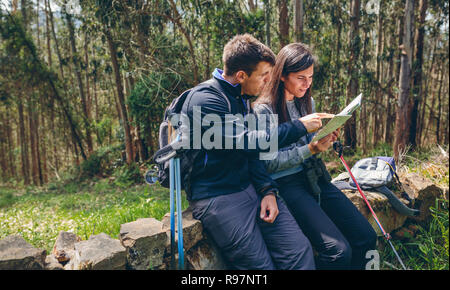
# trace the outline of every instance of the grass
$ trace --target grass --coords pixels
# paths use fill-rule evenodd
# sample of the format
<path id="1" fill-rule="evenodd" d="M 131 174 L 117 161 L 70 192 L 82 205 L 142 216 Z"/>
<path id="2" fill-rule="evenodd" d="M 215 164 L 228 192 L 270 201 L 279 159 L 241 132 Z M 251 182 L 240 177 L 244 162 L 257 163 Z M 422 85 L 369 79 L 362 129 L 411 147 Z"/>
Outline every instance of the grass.
<path id="1" fill-rule="evenodd" d="M 35 247 L 46 249 L 50 254 L 59 231 L 72 231 L 85 241 L 92 235 L 103 232 L 117 239 L 120 231 L 120 225 L 141 218 L 152 217 L 160 220 L 169 210 L 169 190 L 158 185 L 150 185 L 136 183 L 137 177 L 136 170 L 118 166 L 107 178 L 92 177 L 81 179 L 74 178 L 69 173 L 60 181 L 48 183 L 45 187 L 24 186 L 16 183 L 7 187 L 0 185 L 0 240 L 11 234 L 18 234 Z M 415 235 L 400 241 L 395 239 L 391 240 L 408 269 L 449 269 L 448 200 L 439 199 L 431 210 L 433 217 L 427 224 L 415 225 L 418 229 Z M 448 186 L 449 175 L 448 160 L 440 161 L 437 147 L 429 147 L 403 156 L 402 160 L 397 166 L 399 170 L 416 172 L 430 179 L 441 186 Z M 400 266 L 389 245 L 381 237 L 378 243 L 382 269 L 400 269 Z M 393 156 L 389 146 L 382 144 L 366 155 L 357 150 L 354 154 L 345 153 L 345 159 L 350 166 L 364 157 L 377 156 Z M 331 174 L 335 176 L 345 170 L 337 158 L 329 151 L 322 156 L 325 162 L 335 161 L 340 165 Z M 183 210 L 189 205 L 183 193 Z"/>
<path id="2" fill-rule="evenodd" d="M 147 185 L 135 185 L 128 187 L 118 187 L 107 179 L 101 179 L 94 183 L 67 184 L 53 185 L 45 188 L 29 187 L 16 191 L 8 188 L 0 187 L 0 239 L 12 234 L 18 234 L 35 247 L 46 249 L 49 254 L 52 249 L 59 231 L 72 231 L 85 241 L 89 236 L 103 232 L 117 239 L 120 231 L 120 225 L 141 218 L 152 217 L 160 220 L 169 210 L 169 190 L 156 185 L 151 187 Z M 187 208 L 188 204 L 183 194 L 183 209 Z"/>
<path id="3" fill-rule="evenodd" d="M 423 270 L 436 270 L 449 269 L 449 213 L 448 200 L 442 199 L 437 199 L 434 207 L 430 208 L 432 215 L 431 220 L 424 224 L 416 224 L 417 230 L 416 234 L 408 237 L 400 241 L 393 238 L 392 243 L 408 269 Z M 397 172 L 415 172 L 429 179 L 435 184 L 448 188 L 449 184 L 449 159 L 442 157 L 441 150 L 438 146 L 433 145 L 424 148 L 420 148 L 407 154 L 402 154 L 397 166 Z M 393 156 L 392 148 L 386 144 L 380 144 L 365 154 L 358 149 L 354 152 L 344 151 L 344 159 L 351 168 L 358 160 L 368 157 L 381 156 Z M 378 245 L 381 263 L 380 268 L 385 270 L 402 268 L 391 248 L 383 238 L 379 238 Z M 344 167 L 331 149 L 325 153 L 322 153 L 322 159 L 326 162 L 338 162 L 338 164 L 330 173 L 334 177 L 345 171 Z M 406 227 L 412 223 L 407 221 L 404 226 Z M 443 147 L 444 151 L 448 152 L 448 147 Z"/>
<path id="4" fill-rule="evenodd" d="M 408 269 L 421 270 L 449 270 L 449 204 L 448 200 L 437 199 L 434 207 L 430 208 L 433 217 L 429 223 L 425 225 L 417 225 L 418 231 L 416 235 L 407 237 L 403 241 L 393 240 L 393 244 Z M 401 268 L 393 252 L 386 242 L 382 242 L 385 244 L 380 256 L 381 261 L 385 262 L 381 265 L 381 269 L 399 269 Z"/>

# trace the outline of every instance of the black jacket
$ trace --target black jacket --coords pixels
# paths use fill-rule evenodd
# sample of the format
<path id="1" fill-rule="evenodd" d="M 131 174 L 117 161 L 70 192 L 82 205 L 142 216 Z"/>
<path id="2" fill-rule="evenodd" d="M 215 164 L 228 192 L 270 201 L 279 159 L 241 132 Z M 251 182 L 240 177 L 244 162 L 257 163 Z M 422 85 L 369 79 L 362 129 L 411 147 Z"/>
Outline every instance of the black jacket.
<path id="1" fill-rule="evenodd" d="M 260 141 L 278 137 L 278 144 L 279 148 L 295 142 L 308 132 L 302 123 L 297 120 L 281 124 L 278 128 L 278 136 L 270 136 L 266 130 L 257 130 L 251 131 L 244 125 L 239 128 L 238 122 L 229 114 L 238 114 L 245 115 L 249 113 L 245 98 L 241 96 L 241 85 L 235 87 L 222 79 L 213 76 L 214 81 L 195 87 L 183 106 L 182 113 L 188 116 L 190 124 L 190 138 L 192 149 L 195 140 L 199 141 L 199 135 L 194 136 L 194 127 L 201 128 L 201 139 L 206 132 L 213 127 L 221 129 L 222 137 L 218 145 L 221 149 L 211 148 L 205 149 L 203 142 L 201 142 L 201 152 L 194 161 L 191 178 L 192 200 L 196 200 L 238 192 L 247 188 L 252 181 L 257 192 L 264 195 L 277 186 L 266 171 L 264 163 L 259 158 L 259 152 L 265 151 L 260 147 Z M 209 114 L 214 114 L 221 119 L 214 122 L 206 122 L 205 117 Z M 232 132 L 225 130 L 230 123 L 235 121 Z M 231 143 L 233 149 L 223 149 L 229 147 Z M 224 96 L 228 97 L 228 103 Z M 194 114 L 194 107 L 197 111 Z"/>

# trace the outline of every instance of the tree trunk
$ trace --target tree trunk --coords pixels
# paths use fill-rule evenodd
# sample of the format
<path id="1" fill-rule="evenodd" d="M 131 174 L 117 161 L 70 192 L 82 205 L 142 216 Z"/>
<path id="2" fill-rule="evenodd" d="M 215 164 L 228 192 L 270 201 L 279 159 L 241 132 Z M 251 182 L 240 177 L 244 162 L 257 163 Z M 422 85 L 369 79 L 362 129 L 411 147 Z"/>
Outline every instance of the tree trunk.
<path id="1" fill-rule="evenodd" d="M 432 130 L 433 123 L 435 119 L 435 112 L 436 96 L 437 94 L 435 88 L 437 84 L 437 82 L 433 76 L 433 71 L 435 75 L 436 73 L 438 80 L 439 78 L 439 73 L 438 69 L 435 65 L 431 71 L 430 83 L 429 87 L 430 89 L 431 99 L 431 103 L 429 109 L 428 121 L 424 129 L 425 133 L 424 136 L 423 143 L 426 143 L 426 141 L 431 141 L 430 134 L 429 134 Z M 435 142 L 434 140 L 431 142 Z"/>
<path id="2" fill-rule="evenodd" d="M 271 47 L 270 24 L 271 22 L 270 19 L 270 13 L 271 9 L 270 4 L 270 0 L 264 0 L 265 22 L 265 41 L 267 46 L 270 47 Z"/>
<path id="3" fill-rule="evenodd" d="M 77 53 L 75 39 L 74 31 L 74 27 L 72 21 L 72 19 L 69 13 L 65 12 L 66 21 L 68 26 L 72 57 L 72 62 L 74 66 L 81 102 L 84 116 L 83 116 L 85 131 L 86 129 L 86 139 L 89 155 L 93 150 L 93 145 L 92 138 L 90 130 L 90 121 L 89 117 L 88 106 L 86 96 L 84 90 L 81 73 L 81 69 L 80 58 Z"/>
<path id="4" fill-rule="evenodd" d="M 54 169 L 56 173 L 56 175 L 59 170 L 59 164 L 57 146 L 56 147 L 57 142 L 56 140 L 57 135 L 55 131 L 55 116 L 54 111 L 55 113 L 54 105 L 53 100 L 50 106 L 51 107 L 50 112 L 50 124 L 49 124 L 51 132 L 52 132 L 52 139 L 51 141 L 53 154 L 52 159 L 54 163 Z"/>
<path id="5" fill-rule="evenodd" d="M 406 0 L 403 42 L 402 46 L 400 47 L 401 51 L 401 61 L 399 85 L 399 95 L 397 104 L 395 133 L 394 154 L 395 159 L 398 160 L 399 154 L 405 151 L 408 143 L 409 128 L 411 123 L 409 105 L 410 93 L 411 71 L 412 45 L 412 32 L 414 17 L 414 0 Z"/>
<path id="6" fill-rule="evenodd" d="M 21 156 L 21 165 L 22 175 L 24 178 L 24 184 L 26 185 L 30 184 L 30 176 L 29 171 L 30 167 L 29 162 L 27 140 L 26 141 L 25 125 L 23 109 L 23 106 L 22 101 L 20 96 L 18 102 L 19 124 L 19 134 L 20 138 Z"/>
<path id="7" fill-rule="evenodd" d="M 280 48 L 281 48 L 288 44 L 289 40 L 289 24 L 288 11 L 287 0 L 280 0 L 278 1 L 279 15 L 279 22 Z"/>
<path id="8" fill-rule="evenodd" d="M 441 139 L 440 138 L 440 127 L 442 112 L 442 102 L 441 95 L 443 82 L 445 69 L 444 70 L 444 65 L 445 61 L 443 60 L 441 60 L 442 64 L 441 68 L 441 72 L 439 81 L 438 96 L 438 114 L 436 118 L 436 140 L 437 144 L 440 144 Z"/>
<path id="9" fill-rule="evenodd" d="M 50 0 L 44 0 L 45 13 L 46 23 L 46 32 L 47 48 L 47 52 L 48 60 L 47 58 L 48 67 L 50 68 L 52 67 L 51 48 L 50 26 L 49 21 L 48 2 Z"/>
<path id="10" fill-rule="evenodd" d="M 106 37 L 110 53 L 111 61 L 112 61 L 115 80 L 116 84 L 117 94 L 118 103 L 124 131 L 125 140 L 126 156 L 126 160 L 127 164 L 131 164 L 133 161 L 132 157 L 133 157 L 132 143 L 130 127 L 127 113 L 125 103 L 125 98 L 122 84 L 121 80 L 116 47 L 111 34 L 108 27 L 105 26 L 103 30 Z"/>
<path id="11" fill-rule="evenodd" d="M 349 43 L 350 56 L 348 64 L 348 75 L 351 77 L 347 86 L 347 93 L 346 100 L 347 104 L 351 102 L 351 100 L 357 96 L 358 88 L 358 83 L 357 62 L 359 57 L 360 47 L 359 27 L 360 11 L 360 0 L 351 0 L 351 22 L 349 36 Z M 346 122 L 344 129 L 344 142 L 346 146 L 349 146 L 353 149 L 355 149 L 357 144 L 356 130 L 356 126 L 355 115 Z"/>
<path id="12" fill-rule="evenodd" d="M 373 131 L 372 140 L 372 144 L 375 148 L 381 138 L 381 134 L 382 124 L 381 120 L 383 115 L 381 111 L 382 107 L 383 99 L 383 94 L 381 86 L 382 72 L 382 64 L 383 42 L 384 41 L 383 34 L 383 25 L 384 27 L 383 18 L 383 8 L 384 10 L 383 0 L 380 0 L 379 6 L 378 19 L 377 35 L 376 66 L 376 82 L 377 84 L 376 89 L 375 106 L 373 114 L 374 114 Z"/>
<path id="13" fill-rule="evenodd" d="M 253 12 L 255 11 L 257 7 L 256 6 L 254 1 L 252 0 L 248 0 L 248 3 L 250 11 Z"/>
<path id="14" fill-rule="evenodd" d="M 92 119 L 91 113 L 92 111 L 92 99 L 90 90 L 89 71 L 89 66 L 88 49 L 88 45 L 89 37 L 87 32 L 85 32 L 84 55 L 85 61 L 86 70 L 85 68 L 86 91 L 86 108 L 87 118 L 90 124 Z M 92 142 L 92 137 L 91 139 L 91 144 Z"/>
<path id="15" fill-rule="evenodd" d="M 46 132 L 47 128 L 45 123 L 44 112 L 40 112 L 42 113 L 38 115 L 36 119 L 41 118 L 40 123 L 41 133 L 37 135 L 40 136 L 42 140 L 39 140 L 40 145 L 41 143 L 40 149 L 41 163 L 41 173 L 43 185 L 44 184 L 48 182 L 47 155 L 47 145 L 46 134 L 43 133 Z"/>
<path id="16" fill-rule="evenodd" d="M 50 5 L 48 1 L 48 11 L 50 20 L 52 36 L 53 36 L 55 44 L 55 48 L 59 63 L 60 77 L 61 80 L 63 84 L 64 91 L 67 92 L 67 89 L 65 81 L 64 76 L 63 64 L 61 54 L 59 47 L 59 44 L 56 35 L 56 33 L 54 25 L 53 13 Z M 51 0 L 47 0 L 49 1 Z"/>
<path id="17" fill-rule="evenodd" d="M 301 42 L 303 38 L 303 18 L 304 14 L 303 5 L 303 0 L 294 0 L 294 15 L 295 23 L 294 27 L 295 41 L 297 42 Z"/>
<path id="18" fill-rule="evenodd" d="M 389 60 L 388 73 L 389 78 L 389 83 L 387 87 L 387 96 L 385 105 L 387 110 L 384 115 L 386 116 L 384 124 L 384 142 L 391 143 L 392 133 L 392 124 L 395 120 L 392 117 L 392 102 L 395 98 L 393 91 L 393 87 L 391 83 L 393 84 L 395 76 L 394 75 L 394 54 L 392 50 Z M 389 43 L 391 47 L 395 45 L 394 42 L 394 37 L 391 35 Z"/>
<path id="19" fill-rule="evenodd" d="M 411 125 L 409 135 L 409 142 L 414 149 L 417 145 L 417 140 L 416 135 L 417 129 L 418 114 L 419 102 L 424 101 L 421 88 L 422 84 L 422 77 L 423 55 L 425 27 L 425 20 L 427 7 L 428 3 L 427 0 L 420 0 L 419 5 L 419 9 L 420 13 L 418 26 L 416 31 L 415 40 L 416 47 L 415 48 L 415 61 L 413 67 L 413 99 L 411 115 Z"/>
<path id="20" fill-rule="evenodd" d="M 14 156 L 14 150 L 15 146 L 14 145 L 14 141 L 12 135 L 12 130 L 10 120 L 11 116 L 10 115 L 10 111 L 6 109 L 6 122 L 5 120 L 6 128 L 6 135 L 8 147 L 8 156 L 10 167 L 11 176 L 16 178 L 16 168 Z"/>
<path id="21" fill-rule="evenodd" d="M 37 129 L 39 125 L 37 121 L 35 109 L 35 104 L 30 97 L 28 100 L 28 109 L 29 131 L 30 140 L 31 156 L 31 169 L 33 184 L 36 185 L 42 185 L 42 178 L 40 170 L 39 146 L 39 140 L 37 134 Z"/>
<path id="22" fill-rule="evenodd" d="M 341 73 L 340 75 L 341 67 L 341 54 L 340 56 L 341 48 L 341 42 L 342 26 L 341 13 L 340 9 L 337 9 L 337 16 L 336 14 L 337 22 L 337 35 L 336 42 L 335 65 L 335 75 L 333 79 L 334 88 L 332 88 L 333 103 L 332 106 L 332 113 L 338 114 L 339 108 L 339 99 L 341 95 Z M 336 5 L 339 5 L 339 1 L 336 0 Z"/>
<path id="23" fill-rule="evenodd" d="M 7 152 L 7 146 L 5 141 L 2 137 L 0 140 L 0 167 L 0 180 L 7 180 L 8 178 L 8 168 L 6 158 L 6 154 L 3 154 L 3 152 Z M 4 125 L 3 127 L 4 117 L 3 119 L 3 114 L 0 114 L 0 136 L 4 136 L 6 129 Z"/>
<path id="24" fill-rule="evenodd" d="M 430 50 L 429 60 L 431 57 L 431 62 L 430 66 L 428 70 L 428 74 L 425 75 L 424 83 L 425 91 L 427 91 L 427 96 L 428 96 L 432 95 L 430 91 L 432 90 L 427 90 L 427 88 L 431 88 L 431 84 L 433 80 L 432 75 L 434 66 L 436 59 L 436 49 L 439 37 L 438 38 L 435 34 L 434 41 L 434 45 L 432 50 Z M 426 113 L 427 102 L 428 98 L 425 98 L 421 105 L 422 107 L 421 115 L 420 116 L 421 124 L 418 129 L 418 136 L 419 146 L 423 143 L 425 138 L 424 138 L 426 134 L 423 134 L 423 131 L 427 128 L 426 123 L 425 115 Z"/>
<path id="25" fill-rule="evenodd" d="M 194 80 L 194 84 L 198 84 L 199 83 L 198 74 L 198 67 L 197 63 L 194 49 L 191 38 L 188 32 L 183 26 L 180 20 L 181 18 L 175 3 L 173 0 L 169 0 L 169 3 L 172 9 L 173 15 L 175 16 L 170 18 L 173 23 L 179 28 L 183 35 L 186 39 L 188 43 L 189 50 L 192 60 L 193 65 L 192 69 Z"/>

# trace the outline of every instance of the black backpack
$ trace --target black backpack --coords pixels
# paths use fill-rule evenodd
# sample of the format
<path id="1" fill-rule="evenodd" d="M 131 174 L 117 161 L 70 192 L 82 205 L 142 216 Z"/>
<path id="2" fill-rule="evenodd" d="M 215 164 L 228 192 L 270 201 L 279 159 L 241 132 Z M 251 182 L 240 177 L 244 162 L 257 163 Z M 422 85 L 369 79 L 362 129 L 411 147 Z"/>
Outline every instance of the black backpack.
<path id="1" fill-rule="evenodd" d="M 201 149 L 184 149 L 174 145 L 182 143 L 183 134 L 190 134 L 182 129 L 183 124 L 181 118 L 174 124 L 169 121 L 173 119 L 174 114 L 180 116 L 182 108 L 185 102 L 190 99 L 193 93 L 198 89 L 207 86 L 220 93 L 224 98 L 227 101 L 229 112 L 231 112 L 231 105 L 229 100 L 221 90 L 216 88 L 214 85 L 218 86 L 219 85 L 215 79 L 211 79 L 204 82 L 195 87 L 185 91 L 178 97 L 172 101 L 170 105 L 166 108 L 163 119 L 160 125 L 159 132 L 159 149 L 154 155 L 153 159 L 158 168 L 158 180 L 163 187 L 170 188 L 170 160 L 176 156 L 180 161 L 181 187 L 186 192 L 188 201 L 191 197 L 191 188 L 190 184 L 193 166 L 194 161 L 200 153 Z"/>

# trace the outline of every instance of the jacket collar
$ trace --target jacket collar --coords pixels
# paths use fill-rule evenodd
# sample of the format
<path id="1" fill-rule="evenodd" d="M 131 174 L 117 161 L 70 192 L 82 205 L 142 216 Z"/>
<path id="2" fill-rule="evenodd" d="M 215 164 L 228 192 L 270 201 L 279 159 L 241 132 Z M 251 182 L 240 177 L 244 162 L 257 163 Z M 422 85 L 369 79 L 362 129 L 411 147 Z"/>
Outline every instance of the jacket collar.
<path id="1" fill-rule="evenodd" d="M 240 84 L 236 84 L 234 85 L 229 82 L 222 77 L 223 70 L 216 68 L 213 73 L 213 77 L 217 80 L 225 91 L 226 91 L 227 95 L 237 98 L 241 97 L 241 86 Z"/>

